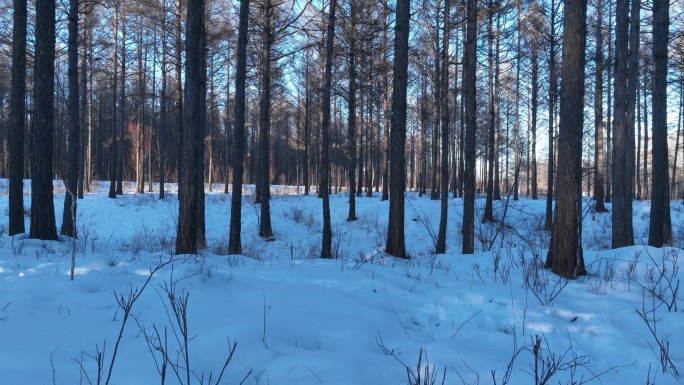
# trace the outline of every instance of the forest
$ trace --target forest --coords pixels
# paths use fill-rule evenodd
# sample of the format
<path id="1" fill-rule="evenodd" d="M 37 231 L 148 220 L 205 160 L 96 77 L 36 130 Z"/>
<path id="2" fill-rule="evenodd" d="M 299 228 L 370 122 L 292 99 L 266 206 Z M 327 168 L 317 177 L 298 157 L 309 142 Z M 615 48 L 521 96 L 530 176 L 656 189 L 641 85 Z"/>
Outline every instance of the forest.
<path id="1" fill-rule="evenodd" d="M 178 183 L 179 208 L 177 254 L 194 253 L 205 247 L 204 194 L 219 184 L 232 196 L 230 252 L 240 253 L 241 185 L 255 185 L 255 201 L 260 204 L 259 236 L 271 239 L 270 185 L 303 186 L 303 194 L 316 193 L 323 201 L 323 258 L 330 256 L 329 194 L 345 193 L 349 198 L 348 222 L 356 219 L 355 199 L 363 195 L 391 201 L 386 253 L 404 258 L 404 190 L 443 201 L 436 252 L 444 253 L 448 199 L 464 198 L 462 228 L 449 230 L 449 234 L 462 234 L 462 253 L 473 253 L 473 228 L 476 221 L 496 222 L 491 202 L 523 196 L 546 200 L 545 228 L 553 233 L 546 266 L 569 278 L 583 273 L 582 259 L 578 233 L 582 196 L 592 196 L 597 213 L 607 211 L 605 204 L 611 202 L 612 248 L 633 245 L 632 200 L 652 200 L 649 245 L 672 244 L 669 201 L 684 198 L 681 131 L 684 102 L 684 46 L 682 4 L 659 0 L 598 0 L 574 2 L 525 0 L 341 1 L 265 0 L 239 1 L 174 0 L 34 2 L 1 0 L 0 15 L 0 176 L 9 178 L 9 235 L 25 233 L 22 179 L 31 179 L 31 238 L 57 239 L 52 193 L 52 179 L 65 180 L 67 191 L 60 234 L 75 236 L 76 201 L 89 192 L 94 180 L 110 181 L 109 197 L 121 196 L 124 182 L 133 181 L 136 193 L 153 192 L 165 200 L 167 183 Z M 476 196 L 486 199 L 484 212 L 477 219 L 473 209 Z M 571 254 L 570 266 L 553 256 Z"/>
<path id="2" fill-rule="evenodd" d="M 684 137 L 684 2 L 664 0 L 137 0 L 0 0 L 0 214 L 0 304 L 0 378 L 13 384 L 409 384 L 680 384 L 684 357 L 680 256 L 684 245 Z"/>

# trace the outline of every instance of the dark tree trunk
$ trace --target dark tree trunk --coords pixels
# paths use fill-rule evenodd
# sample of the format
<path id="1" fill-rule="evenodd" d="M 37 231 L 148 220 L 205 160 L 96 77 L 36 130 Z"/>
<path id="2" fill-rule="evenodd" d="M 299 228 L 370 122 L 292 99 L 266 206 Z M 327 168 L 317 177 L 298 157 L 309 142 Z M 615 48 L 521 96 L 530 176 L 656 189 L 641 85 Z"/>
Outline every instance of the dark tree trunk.
<path id="1" fill-rule="evenodd" d="M 531 106 L 531 158 L 531 171 L 532 175 L 531 180 L 531 198 L 534 200 L 538 199 L 538 174 L 536 153 L 538 109 L 538 93 L 539 87 L 538 70 L 539 66 L 538 59 L 538 47 L 535 37 L 531 47 L 531 81 L 532 85 Z"/>
<path id="2" fill-rule="evenodd" d="M 628 58 L 629 48 L 628 44 L 629 0 L 618 0 L 616 14 L 616 57 L 615 80 L 615 94 L 613 150 L 612 163 L 613 188 L 612 233 L 612 248 L 617 248 L 634 245 L 632 218 L 633 182 L 633 165 L 630 161 L 629 151 L 634 151 L 633 147 L 629 150 L 629 127 L 627 119 L 629 90 L 627 77 L 628 71 Z"/>
<path id="3" fill-rule="evenodd" d="M 117 163 L 117 150 L 118 146 L 117 135 L 118 89 L 118 49 L 119 45 L 118 40 L 119 18 L 119 2 L 114 2 L 114 42 L 113 65 L 112 107 L 111 134 L 111 142 L 109 145 L 109 181 L 110 181 L 108 197 L 113 199 L 116 198 Z"/>
<path id="4" fill-rule="evenodd" d="M 519 134 L 520 124 L 520 74 L 522 53 L 521 48 L 521 38 L 522 30 L 521 17 L 522 9 L 521 2 L 517 2 L 517 11 L 516 16 L 517 20 L 516 44 L 517 48 L 516 63 L 516 74 L 515 97 L 515 112 L 514 135 L 514 174 L 513 197 L 515 201 L 519 200 L 519 180 L 520 158 Z"/>
<path id="5" fill-rule="evenodd" d="M 350 30 L 348 74 L 349 78 L 348 95 L 348 142 L 349 152 L 348 156 L 349 168 L 349 193 L 349 209 L 347 221 L 353 221 L 357 219 L 355 210 L 356 172 L 356 114 L 356 92 L 357 86 L 356 71 L 356 3 L 350 3 Z"/>
<path id="6" fill-rule="evenodd" d="M 494 4 L 493 0 L 489 0 L 487 14 L 487 37 L 488 53 L 487 57 L 488 69 L 488 78 L 487 82 L 488 92 L 488 126 L 487 131 L 488 135 L 487 146 L 487 171 L 486 194 L 486 200 L 482 222 L 494 222 L 493 209 L 493 198 L 494 166 L 495 153 L 494 152 L 495 131 L 494 90 L 494 37 L 493 24 Z"/>
<path id="7" fill-rule="evenodd" d="M 25 129 L 26 91 L 26 49 L 27 19 L 27 0 L 13 0 L 13 37 L 12 50 L 10 122 L 10 127 L 8 131 L 9 171 L 9 236 L 25 232 L 23 197 L 24 155 Z"/>
<path id="8" fill-rule="evenodd" d="M 80 100 L 79 123 L 79 140 L 78 171 L 79 178 L 77 190 L 78 199 L 84 199 L 84 191 L 89 191 L 91 188 L 84 186 L 90 183 L 90 177 L 86 172 L 86 158 L 91 157 L 87 150 L 86 119 L 88 106 L 87 89 L 88 91 L 87 74 L 87 54 L 89 35 L 87 30 L 88 26 L 88 12 L 83 15 L 82 32 L 82 54 L 80 64 L 80 87 L 79 94 Z"/>
<path id="9" fill-rule="evenodd" d="M 305 74 L 305 99 L 304 136 L 303 173 L 304 195 L 309 195 L 310 190 L 309 169 L 309 158 L 310 136 L 310 123 L 311 105 L 309 63 L 310 62 L 309 51 L 306 51 Z M 350 194 L 355 193 L 350 188 Z"/>
<path id="10" fill-rule="evenodd" d="M 167 114 L 167 64 L 166 57 L 167 53 L 166 36 L 166 10 L 164 6 L 161 12 L 161 35 L 162 33 L 161 42 L 162 46 L 161 61 L 161 73 L 162 81 L 160 93 L 161 93 L 160 106 L 160 123 L 157 137 L 158 141 L 159 165 L 158 169 L 159 175 L 159 199 L 164 200 L 166 194 L 165 190 L 166 174 L 166 150 L 169 143 L 168 139 Z"/>
<path id="11" fill-rule="evenodd" d="M 476 76 L 477 24 L 477 0 L 467 0 L 466 19 L 466 40 L 464 52 L 464 69 L 463 92 L 465 107 L 465 126 L 464 159 L 465 163 L 464 170 L 464 203 L 462 229 L 463 243 L 462 241 L 462 254 L 474 254 L 474 224 L 475 202 L 475 192 L 476 142 L 477 109 L 476 88 Z"/>
<path id="12" fill-rule="evenodd" d="M 648 160 L 649 148 L 648 119 L 648 98 L 647 91 L 652 81 L 651 77 L 649 75 L 650 69 L 646 63 L 643 67 L 648 68 L 644 71 L 647 73 L 643 76 L 643 102 L 642 106 L 643 116 L 644 137 L 643 158 L 643 165 L 642 169 L 643 175 L 642 181 L 644 194 L 642 197 L 646 199 L 650 199 Z"/>
<path id="13" fill-rule="evenodd" d="M 229 254 L 241 254 L 241 221 L 242 189 L 244 166 L 245 140 L 245 95 L 246 69 L 248 23 L 249 17 L 249 0 L 241 0 L 240 5 L 236 72 L 235 95 L 234 154 L 232 167 L 233 173 L 229 246 L 228 250 Z"/>
<path id="14" fill-rule="evenodd" d="M 331 72 L 332 66 L 335 16 L 336 0 L 331 0 L 327 33 L 326 54 L 322 108 L 322 151 L 321 168 L 323 219 L 323 234 L 322 241 L 321 258 L 332 258 L 331 250 L 332 246 L 332 236 L 330 212 L 329 196 L 330 144 L 331 96 Z"/>
<path id="15" fill-rule="evenodd" d="M 203 86 L 204 76 L 202 72 L 203 46 L 204 0 L 189 0 L 187 10 L 185 90 L 185 97 L 186 103 L 184 112 L 183 147 L 182 162 L 180 172 L 180 180 L 178 192 L 179 203 L 178 226 L 176 244 L 176 254 L 196 254 L 199 248 L 198 229 L 200 224 L 198 220 L 199 202 L 199 187 L 198 180 L 202 180 L 203 175 L 197 175 L 198 169 L 197 163 L 202 162 L 200 148 L 204 132 L 203 121 Z"/>
<path id="16" fill-rule="evenodd" d="M 440 195 L 438 190 L 439 150 L 440 126 L 440 110 L 442 95 L 442 84 L 440 79 L 441 73 L 440 65 L 446 65 L 446 63 L 441 63 L 439 31 L 441 7 L 441 0 L 436 0 L 436 19 L 434 37 L 434 45 L 435 49 L 433 82 L 434 98 L 432 105 L 433 119 L 432 144 L 431 142 L 432 152 L 431 183 L 430 200 L 438 200 Z"/>
<path id="17" fill-rule="evenodd" d="M 586 274 L 581 244 L 582 224 L 582 193 L 581 189 L 582 177 L 581 161 L 582 155 L 583 115 L 576 112 L 583 110 L 584 92 L 587 0 L 565 0 L 564 5 L 565 17 L 563 27 L 564 38 L 562 56 L 561 97 L 560 114 L 558 166 L 558 188 L 556 194 L 555 219 L 546 264 L 554 273 L 569 279 Z"/>
<path id="18" fill-rule="evenodd" d="M 604 189 L 604 144 L 603 131 L 604 127 L 603 116 L 603 73 L 604 67 L 603 44 L 603 18 L 602 1 L 598 0 L 596 5 L 597 9 L 597 22 L 595 35 L 596 43 L 595 61 L 596 71 L 594 95 L 594 112 L 595 134 L 595 162 L 594 173 L 595 185 L 594 190 L 595 212 L 606 212 L 604 201 L 605 192 Z"/>
<path id="19" fill-rule="evenodd" d="M 123 177 L 124 161 L 125 139 L 125 130 L 127 122 L 126 109 L 126 52 L 126 38 L 127 32 L 124 6 L 122 3 L 121 18 L 121 29 L 122 33 L 121 50 L 121 61 L 120 98 L 119 102 L 120 114 L 120 118 L 118 121 L 118 144 L 116 161 L 117 165 L 116 172 L 116 195 L 123 195 Z"/>
<path id="20" fill-rule="evenodd" d="M 405 245 L 404 228 L 404 196 L 406 184 L 405 165 L 405 150 L 407 106 L 408 62 L 408 47 L 410 8 L 410 0 L 397 0 L 395 30 L 394 54 L 392 111 L 390 139 L 390 204 L 386 253 L 396 257 L 403 258 L 407 257 Z"/>
<path id="21" fill-rule="evenodd" d="M 440 189 L 441 197 L 440 218 L 438 234 L 435 253 L 446 253 L 446 236 L 448 213 L 448 201 L 449 191 L 448 187 L 449 177 L 448 159 L 449 153 L 449 115 L 448 98 L 446 94 L 441 100 L 441 191 Z M 450 9 L 450 0 L 445 0 L 444 11 L 444 23 L 442 59 L 443 63 L 441 78 L 442 83 L 441 88 L 447 91 L 449 78 L 448 63 L 449 55 L 448 51 L 450 31 L 449 21 Z"/>
<path id="22" fill-rule="evenodd" d="M 496 45 L 495 56 L 495 64 L 494 71 L 495 75 L 494 86 L 494 98 L 493 102 L 494 118 L 494 148 L 493 146 L 494 160 L 493 195 L 493 200 L 501 200 L 500 184 L 500 159 L 499 155 L 500 151 L 499 147 L 500 125 L 500 119 L 499 108 L 501 96 L 500 81 L 500 65 L 501 59 L 500 55 L 501 43 L 501 12 L 497 12 L 497 19 Z"/>
<path id="23" fill-rule="evenodd" d="M 555 24 L 557 8 L 555 0 L 551 0 L 551 7 L 550 24 L 551 26 L 549 44 L 549 90 L 548 113 L 549 118 L 548 145 L 547 186 L 547 191 L 545 215 L 545 228 L 548 232 L 553 230 L 553 225 L 554 171 L 555 160 L 554 149 L 554 118 L 557 96 L 556 56 L 556 35 Z"/>
<path id="24" fill-rule="evenodd" d="M 271 21 L 272 5 L 271 0 L 265 0 L 262 12 L 263 12 L 264 22 L 262 34 L 261 61 L 262 69 L 260 90 L 259 141 L 259 164 L 260 170 L 259 175 L 260 181 L 259 188 L 261 192 L 261 213 L 259 231 L 259 235 L 264 238 L 269 239 L 273 237 L 270 214 L 270 175 L 269 171 L 270 161 L 269 144 L 271 95 L 270 82 L 271 52 L 272 34 Z"/>
<path id="25" fill-rule="evenodd" d="M 45 240 L 57 240 L 54 206 L 52 177 L 53 165 L 52 157 L 53 149 L 54 115 L 53 103 L 54 99 L 55 47 L 56 41 L 55 2 L 48 0 L 37 0 L 36 5 L 34 99 L 34 115 L 33 126 L 31 130 L 31 173 L 32 171 L 30 237 Z"/>
<path id="26" fill-rule="evenodd" d="M 79 102 L 78 56 L 78 0 L 69 0 L 68 27 L 68 88 L 69 92 L 68 99 L 68 126 L 69 130 L 68 139 L 68 156 L 67 175 L 65 183 L 66 187 L 62 224 L 60 234 L 76 238 L 76 221 L 77 205 L 76 194 L 78 193 L 80 141 Z"/>
<path id="27" fill-rule="evenodd" d="M 384 130 L 383 143 L 383 157 L 382 180 L 382 193 L 381 200 L 385 201 L 389 199 L 389 151 L 390 119 L 389 89 L 390 79 L 391 75 L 387 68 L 389 68 L 388 57 L 389 46 L 388 33 L 388 28 L 385 28 L 383 32 L 382 42 L 383 50 L 383 63 L 385 66 L 383 80 L 383 126 Z M 384 24 L 387 24 L 387 11 L 384 12 Z M 413 165 L 414 160 L 412 156 L 411 163 Z"/>
<path id="28" fill-rule="evenodd" d="M 181 168 L 183 160 L 183 135 L 184 126 L 183 121 L 184 117 L 183 108 L 183 85 L 181 81 L 182 63 L 182 4 L 181 0 L 175 0 L 175 51 L 175 91 L 176 113 L 175 137 L 176 141 L 176 164 L 177 182 L 180 186 L 182 175 Z"/>
<path id="29" fill-rule="evenodd" d="M 667 74 L 668 52 L 669 14 L 669 0 L 653 0 L 653 47 L 654 69 L 653 74 L 654 80 L 652 102 L 653 111 L 652 115 L 653 145 L 653 154 L 651 208 L 648 245 L 656 247 L 661 247 L 666 244 L 672 244 L 672 230 L 670 210 L 670 198 L 668 168 L 667 121 Z"/>

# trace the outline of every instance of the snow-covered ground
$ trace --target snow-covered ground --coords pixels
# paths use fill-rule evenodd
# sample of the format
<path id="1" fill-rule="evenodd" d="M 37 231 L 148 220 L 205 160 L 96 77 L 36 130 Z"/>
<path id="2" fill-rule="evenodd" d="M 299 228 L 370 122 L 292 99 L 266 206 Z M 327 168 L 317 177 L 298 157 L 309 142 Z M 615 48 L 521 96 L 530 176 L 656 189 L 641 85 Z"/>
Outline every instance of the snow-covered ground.
<path id="1" fill-rule="evenodd" d="M 268 243 L 256 236 L 259 210 L 251 195 L 245 196 L 243 211 L 243 256 L 226 256 L 231 201 L 218 184 L 206 197 L 207 249 L 195 256 L 172 256 L 177 214 L 177 196 L 159 202 L 156 194 L 133 195 L 132 190 L 114 200 L 107 198 L 104 184 L 79 203 L 75 280 L 68 279 L 74 244 L 67 238 L 53 243 L 7 235 L 7 180 L 1 180 L 0 192 L 0 317 L 0 384 L 106 384 L 160 384 L 165 353 L 168 357 L 164 383 L 215 384 L 236 341 L 233 357 L 222 375 L 220 384 L 408 384 L 421 356 L 421 377 L 427 368 L 446 384 L 536 384 L 549 374 L 548 384 L 676 384 L 684 378 L 684 304 L 679 289 L 684 252 L 677 248 L 645 248 L 650 202 L 634 202 L 634 224 L 637 246 L 610 251 L 610 214 L 595 214 L 586 202 L 583 243 L 589 276 L 566 283 L 542 268 L 550 235 L 542 230 L 545 202 L 526 199 L 495 202 L 497 216 L 504 224 L 476 224 L 477 255 L 460 255 L 461 199 L 449 201 L 447 255 L 432 255 L 439 217 L 439 202 L 408 192 L 406 209 L 407 261 L 383 255 L 389 205 L 378 198 L 357 198 L 357 222 L 346 222 L 348 208 L 346 194 L 330 196 L 336 260 L 318 260 L 322 228 L 321 201 L 314 196 L 279 194 L 293 189 L 275 186 L 271 206 L 275 240 Z M 680 201 L 671 203 L 676 244 L 680 249 L 684 241 L 684 207 Z M 61 221 L 64 193 L 55 196 L 56 216 Z M 485 200 L 477 199 L 479 217 Z M 98 381 L 98 353 L 101 367 Z"/>

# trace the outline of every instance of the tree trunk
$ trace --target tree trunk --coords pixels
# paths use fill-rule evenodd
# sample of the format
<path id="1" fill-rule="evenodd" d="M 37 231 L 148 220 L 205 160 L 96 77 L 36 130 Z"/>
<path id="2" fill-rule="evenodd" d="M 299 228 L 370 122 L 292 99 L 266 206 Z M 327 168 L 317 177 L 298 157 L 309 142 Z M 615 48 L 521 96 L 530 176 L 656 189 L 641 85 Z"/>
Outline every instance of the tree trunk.
<path id="1" fill-rule="evenodd" d="M 304 146 L 303 173 L 304 195 L 309 195 L 310 184 L 309 175 L 309 158 L 310 136 L 310 125 L 311 103 L 310 77 L 309 70 L 310 54 L 308 49 L 306 50 L 305 73 L 305 106 L 304 129 Z M 349 194 L 353 194 L 355 192 L 350 188 Z"/>
<path id="2" fill-rule="evenodd" d="M 548 143 L 547 190 L 545 217 L 545 224 L 544 228 L 548 231 L 552 231 L 554 218 L 553 214 L 554 184 L 554 167 L 555 163 L 554 146 L 554 116 L 556 107 L 557 93 L 556 58 L 556 32 L 555 27 L 557 10 L 555 0 L 551 0 L 551 8 L 550 23 L 551 27 L 549 45 L 549 90 L 548 113 L 549 118 Z"/>
<path id="3" fill-rule="evenodd" d="M 653 160 L 652 195 L 648 245 L 656 247 L 661 247 L 666 244 L 672 244 L 672 230 L 670 210 L 670 196 L 668 170 L 667 117 L 667 74 L 668 52 L 669 12 L 669 0 L 653 0 L 653 48 L 654 68 L 653 75 L 654 79 L 652 100 Z"/>
<path id="4" fill-rule="evenodd" d="M 121 47 L 121 63 L 120 96 L 119 104 L 120 112 L 120 118 L 118 121 L 118 130 L 117 153 L 116 161 L 117 165 L 116 172 L 116 195 L 123 195 L 123 177 L 124 161 L 125 139 L 125 131 L 127 122 L 126 109 L 126 51 L 126 38 L 127 32 L 124 6 L 122 3 L 121 8 L 121 30 L 122 34 Z"/>
<path id="5" fill-rule="evenodd" d="M 13 26 L 11 82 L 10 127 L 8 131 L 9 171 L 9 210 L 9 236 L 25 233 L 23 198 L 24 156 L 25 128 L 26 94 L 26 49 L 27 19 L 27 0 L 13 0 Z"/>
<path id="6" fill-rule="evenodd" d="M 404 196 L 406 184 L 405 165 L 405 151 L 407 104 L 408 62 L 408 47 L 410 8 L 410 0 L 397 0 L 395 30 L 394 54 L 392 111 L 390 139 L 390 203 L 387 244 L 385 252 L 390 255 L 401 258 L 407 258 L 405 245 L 404 228 Z"/>
<path id="7" fill-rule="evenodd" d="M 67 190 L 65 196 L 62 224 L 60 234 L 76 238 L 77 234 L 76 220 L 77 204 L 76 196 L 78 187 L 79 173 L 80 136 L 79 107 L 78 50 L 78 0 L 69 0 L 68 27 L 68 88 L 69 92 L 68 99 L 68 124 L 69 128 L 68 141 L 68 156 L 67 175 L 65 183 Z"/>
<path id="8" fill-rule="evenodd" d="M 494 87 L 494 51 L 493 47 L 494 43 L 493 18 L 494 8 L 494 4 L 493 0 L 489 0 L 488 4 L 487 19 L 487 37 L 488 53 L 487 57 L 488 69 L 488 78 L 487 82 L 488 92 L 488 126 L 487 131 L 488 135 L 487 146 L 487 171 L 486 194 L 486 200 L 482 222 L 494 222 L 493 209 L 494 160 L 495 156 L 494 149 L 495 134 Z"/>
<path id="9" fill-rule="evenodd" d="M 604 127 L 603 116 L 603 71 L 604 67 L 603 44 L 603 18 L 602 1 L 598 0 L 596 5 L 597 9 L 597 22 L 595 34 L 596 44 L 595 60 L 596 74 L 594 88 L 594 111 L 595 145 L 594 189 L 595 211 L 601 213 L 607 211 L 604 204 L 604 198 L 605 194 L 604 187 L 604 164 L 603 131 Z"/>
<path id="10" fill-rule="evenodd" d="M 448 204 L 449 188 L 448 190 L 449 174 L 448 160 L 449 152 L 449 115 L 448 98 L 446 94 L 441 100 L 441 189 L 440 191 L 441 195 L 440 218 L 437 242 L 435 253 L 446 253 L 446 236 L 448 213 Z M 442 63 L 441 86 L 442 90 L 448 90 L 449 70 L 448 60 L 449 56 L 448 49 L 449 45 L 450 27 L 449 23 L 450 17 L 450 0 L 445 0 L 444 11 L 444 25 L 442 51 Z"/>
<path id="11" fill-rule="evenodd" d="M 114 1 L 114 31 L 113 35 L 114 39 L 113 66 L 113 82 L 112 91 L 113 95 L 112 100 L 111 141 L 109 151 L 110 164 L 109 171 L 109 177 L 110 181 L 108 197 L 113 199 L 116 198 L 117 163 L 118 155 L 117 157 L 118 148 L 117 133 L 118 91 L 118 53 L 119 41 L 118 37 L 119 23 L 119 1 Z"/>
<path id="12" fill-rule="evenodd" d="M 477 43 L 477 0 L 467 0 L 466 19 L 466 42 L 464 52 L 464 70 L 463 93 L 465 105 L 465 123 L 466 127 L 464 147 L 464 203 L 462 229 L 463 240 L 462 249 L 462 254 L 474 254 L 474 226 L 475 192 L 476 140 L 477 112 L 476 83 L 476 67 L 477 61 L 476 57 Z"/>
<path id="13" fill-rule="evenodd" d="M 242 189 L 244 166 L 245 140 L 245 94 L 247 46 L 249 13 L 249 0 L 241 0 L 240 5 L 238 40 L 236 70 L 235 96 L 234 153 L 232 168 L 233 175 L 231 205 L 231 213 L 229 247 L 228 254 L 241 254 L 241 221 Z"/>
<path id="14" fill-rule="evenodd" d="M 270 214 L 270 187 L 269 172 L 270 160 L 269 145 L 271 94 L 270 84 L 271 50 L 272 35 L 271 22 L 272 5 L 271 0 L 266 0 L 264 3 L 262 13 L 264 20 L 262 35 L 261 60 L 262 69 L 261 78 L 261 84 L 259 126 L 260 133 L 259 142 L 259 161 L 260 173 L 259 171 L 261 198 L 261 213 L 259 231 L 259 235 L 264 238 L 269 239 L 273 237 Z"/>
<path id="15" fill-rule="evenodd" d="M 500 125 L 500 119 L 499 108 L 501 96 L 500 81 L 500 64 L 501 60 L 500 56 L 501 44 L 501 12 L 497 12 L 497 19 L 496 43 L 495 58 L 495 64 L 494 71 L 495 75 L 494 84 L 494 98 L 493 102 L 494 120 L 494 145 L 493 149 L 494 157 L 493 197 L 493 200 L 501 200 L 500 184 L 500 159 L 499 155 L 500 151 L 499 147 Z"/>
<path id="16" fill-rule="evenodd" d="M 332 236 L 330 212 L 329 197 L 329 185 L 330 155 L 329 151 L 330 145 L 331 95 L 331 72 L 332 66 L 335 16 L 336 0 L 331 0 L 327 32 L 326 53 L 324 85 L 322 108 L 322 149 L 321 170 L 323 210 L 323 230 L 321 258 L 332 258 L 331 250 L 332 244 Z"/>
<path id="17" fill-rule="evenodd" d="M 388 53 L 389 49 L 388 28 L 384 28 L 382 40 L 383 53 L 382 58 L 385 69 L 384 70 L 385 72 L 383 76 L 383 126 L 384 130 L 383 143 L 383 157 L 382 180 L 382 193 L 381 200 L 385 201 L 389 199 L 389 146 L 390 124 L 389 84 L 391 75 L 389 71 Z M 387 24 L 388 16 L 387 10 L 385 10 L 384 15 L 383 24 Z M 414 165 L 414 160 L 412 156 L 411 160 L 411 164 Z"/>
<path id="18" fill-rule="evenodd" d="M 440 51 L 440 36 L 439 31 L 441 8 L 441 0 L 436 0 L 435 11 L 436 16 L 434 36 L 435 57 L 434 58 L 434 72 L 433 79 L 434 99 L 432 105 L 433 118 L 432 144 L 431 142 L 432 152 L 431 183 L 431 188 L 430 199 L 435 200 L 439 199 L 438 183 L 439 157 L 440 118 L 440 111 L 442 95 L 442 84 L 440 79 L 441 73 L 440 66 L 447 63 L 441 63 Z"/>
<path id="19" fill-rule="evenodd" d="M 538 61 L 538 47 L 536 37 L 532 37 L 533 40 L 531 50 L 531 81 L 532 85 L 531 106 L 531 158 L 532 158 L 530 166 L 532 175 L 531 180 L 531 198 L 534 200 L 538 199 L 538 173 L 536 153 L 538 109 L 538 92 L 539 88 L 538 73 L 539 64 Z M 551 113 L 550 116 L 554 116 Z"/>
<path id="20" fill-rule="evenodd" d="M 355 210 L 356 170 L 356 118 L 356 91 L 357 87 L 356 70 L 356 2 L 350 3 L 350 30 L 348 74 L 349 78 L 348 95 L 347 99 L 348 103 L 348 143 L 349 153 L 348 155 L 349 171 L 348 179 L 349 189 L 348 193 L 349 197 L 349 209 L 347 221 L 353 221 L 357 219 Z"/>
<path id="21" fill-rule="evenodd" d="M 159 176 L 159 200 L 165 199 L 166 165 L 166 150 L 169 143 L 168 137 L 167 116 L 167 64 L 166 57 L 167 53 L 166 36 L 166 8 L 162 6 L 161 15 L 161 42 L 162 46 L 161 61 L 161 75 L 162 81 L 160 93 L 160 119 L 161 119 L 158 132 L 159 164 L 158 170 Z"/>
<path id="22" fill-rule="evenodd" d="M 204 81 L 202 71 L 203 48 L 204 0 L 189 0 L 187 10 L 185 90 L 185 98 L 186 102 L 184 114 L 183 145 L 183 150 L 178 193 L 179 203 L 178 226 L 176 244 L 176 254 L 196 254 L 198 250 L 198 235 L 199 187 L 197 181 L 202 179 L 203 175 L 197 175 L 198 168 L 197 163 L 202 161 L 199 145 L 203 137 L 204 131 L 202 113 L 203 87 L 202 82 Z"/>
<path id="23" fill-rule="evenodd" d="M 55 2 L 48 0 L 37 0 L 36 5 L 35 48 L 34 111 L 33 126 L 31 130 L 31 169 L 32 175 L 31 192 L 31 216 L 29 237 L 45 240 L 57 240 L 53 194 L 52 171 L 53 134 L 54 130 L 54 88 L 56 27 L 55 14 Z"/>
<path id="24" fill-rule="evenodd" d="M 613 185 L 612 236 L 612 249 L 634 245 L 632 218 L 633 182 L 633 163 L 631 164 L 628 152 L 634 148 L 628 149 L 629 139 L 629 127 L 627 119 L 629 90 L 628 85 L 628 55 L 629 51 L 628 40 L 629 7 L 628 0 L 618 0 L 616 12 L 616 52 L 614 126 L 612 167 Z"/>
<path id="25" fill-rule="evenodd" d="M 554 273 L 569 279 L 586 274 L 581 244 L 582 224 L 582 171 L 581 167 L 583 123 L 583 114 L 576 113 L 583 110 L 584 95 L 587 0 L 565 0 L 564 5 L 565 17 L 563 27 L 564 40 L 562 54 L 561 98 L 560 113 L 558 168 L 558 188 L 556 194 L 555 219 L 546 264 Z"/>

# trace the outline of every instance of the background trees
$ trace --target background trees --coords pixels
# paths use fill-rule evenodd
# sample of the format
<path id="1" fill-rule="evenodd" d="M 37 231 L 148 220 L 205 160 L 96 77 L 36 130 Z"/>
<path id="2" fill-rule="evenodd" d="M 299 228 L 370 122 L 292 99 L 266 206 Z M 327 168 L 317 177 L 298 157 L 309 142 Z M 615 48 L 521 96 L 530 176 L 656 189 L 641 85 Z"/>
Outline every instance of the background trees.
<path id="1" fill-rule="evenodd" d="M 324 139 L 323 122 L 326 54 L 327 4 L 298 0 L 262 0 L 250 2 L 251 28 L 244 33 L 244 86 L 235 81 L 238 64 L 238 1 L 219 0 L 206 7 L 203 17 L 206 24 L 199 63 L 202 105 L 188 124 L 197 124 L 194 149 L 184 156 L 190 133 L 181 122 L 193 102 L 185 94 L 193 80 L 184 73 L 193 59 L 187 54 L 190 20 L 186 18 L 189 3 L 179 0 L 116 1 L 109 3 L 83 2 L 78 10 L 78 47 L 67 39 L 70 23 L 56 25 L 53 91 L 48 91 L 38 63 L 40 29 L 28 28 L 26 53 L 22 54 L 22 19 L 32 23 L 37 13 L 30 7 L 22 17 L 22 1 L 0 0 L 2 23 L 16 26 L 0 33 L 0 177 L 10 177 L 10 233 L 23 233 L 22 178 L 67 180 L 70 189 L 88 193 L 91 181 L 109 179 L 111 198 L 128 188 L 124 181 L 134 181 L 136 194 L 158 188 L 159 198 L 168 198 L 167 183 L 194 179 L 200 220 L 202 193 L 225 181 L 224 192 L 237 192 L 243 183 L 255 185 L 260 212 L 260 233 L 267 239 L 274 235 L 268 198 L 271 184 L 302 185 L 302 192 L 349 194 L 348 220 L 356 219 L 355 200 L 374 196 L 383 199 L 408 189 L 443 198 L 447 189 L 465 200 L 462 252 L 473 252 L 476 193 L 488 194 L 482 219 L 496 222 L 496 199 L 505 194 L 547 197 L 545 228 L 553 229 L 553 202 L 557 197 L 560 150 L 567 144 L 560 134 L 558 83 L 564 63 L 557 50 L 569 43 L 559 29 L 569 12 L 559 1 L 479 2 L 447 0 L 415 2 L 408 7 L 413 16 L 406 66 L 406 124 L 392 130 L 397 100 L 398 60 L 395 25 L 406 3 L 349 0 L 338 2 L 331 61 L 329 131 Z M 681 166 L 682 46 L 680 5 L 665 18 L 673 32 L 663 40 L 655 10 L 638 0 L 603 0 L 589 3 L 588 26 L 584 85 L 592 90 L 577 109 L 592 126 L 583 128 L 581 196 L 596 198 L 596 212 L 602 212 L 603 197 L 614 223 L 613 247 L 634 243 L 630 222 L 632 197 L 654 199 L 654 210 L 660 211 L 661 183 L 672 166 L 670 185 L 662 188 L 676 198 L 683 194 Z M 55 9 L 57 20 L 75 21 L 68 6 L 60 3 Z M 28 154 L 50 155 L 47 173 Z M 54 143 L 39 148 L 24 138 L 47 138 L 50 133 Z M 438 252 L 451 234 L 440 226 Z M 670 54 L 667 64 L 655 51 L 665 46 Z M 65 209 L 61 232 L 71 234 Z M 52 94 L 52 107 L 44 111 L 46 92 Z M 244 100 L 242 132 L 237 102 Z M 329 151 L 329 167 L 326 173 L 322 152 Z M 80 76 L 73 75 L 75 57 Z M 405 211 L 397 206 L 393 216 Z"/>

